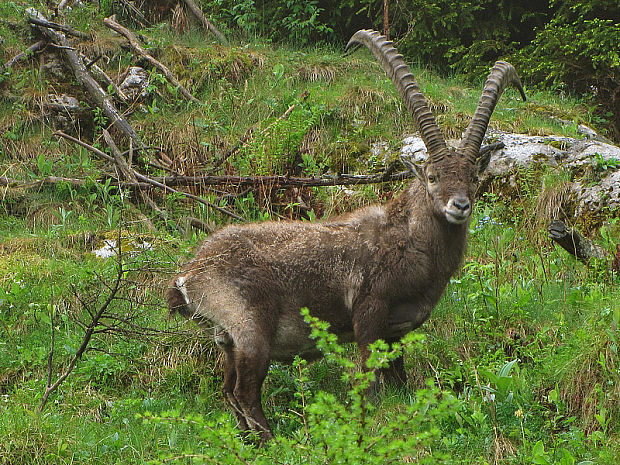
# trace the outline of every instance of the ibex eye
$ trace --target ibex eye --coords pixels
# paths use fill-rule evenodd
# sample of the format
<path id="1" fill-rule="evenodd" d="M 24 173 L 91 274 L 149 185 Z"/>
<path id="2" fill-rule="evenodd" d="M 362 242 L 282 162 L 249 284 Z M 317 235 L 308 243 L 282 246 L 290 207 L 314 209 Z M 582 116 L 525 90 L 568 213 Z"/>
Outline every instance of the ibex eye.
<path id="1" fill-rule="evenodd" d="M 433 183 L 437 181 L 437 176 L 433 175 L 428 175 L 428 181 L 431 183 Z"/>

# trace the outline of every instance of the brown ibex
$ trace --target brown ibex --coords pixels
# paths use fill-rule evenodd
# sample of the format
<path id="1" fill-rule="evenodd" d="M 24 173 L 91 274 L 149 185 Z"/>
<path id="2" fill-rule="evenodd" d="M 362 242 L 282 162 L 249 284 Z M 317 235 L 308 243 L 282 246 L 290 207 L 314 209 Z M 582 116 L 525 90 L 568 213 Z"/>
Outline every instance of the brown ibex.
<path id="1" fill-rule="evenodd" d="M 380 338 L 391 343 L 418 327 L 427 319 L 462 260 L 465 251 L 469 220 L 477 186 L 477 175 L 487 167 L 489 156 L 479 157 L 482 140 L 496 103 L 507 84 L 514 84 L 526 99 L 514 66 L 498 61 L 491 70 L 472 120 L 457 148 L 449 148 L 411 72 L 392 44 L 377 32 L 362 29 L 354 34 L 349 43 L 366 45 L 381 63 L 414 117 L 428 151 L 428 159 L 423 166 L 410 165 L 418 174 L 402 194 L 382 206 L 365 207 L 346 215 L 320 222 L 268 222 L 227 227 L 208 238 L 172 282 L 166 293 L 169 309 L 214 330 L 215 341 L 224 353 L 224 394 L 236 415 L 241 428 L 259 430 L 265 439 L 273 436 L 261 406 L 261 388 L 272 360 L 290 360 L 297 354 L 312 358 L 318 355 L 299 310 L 306 306 L 312 315 L 330 323 L 330 329 L 344 341 L 357 341 L 364 361 L 368 356 L 368 345 Z M 400 357 L 382 372 L 387 381 L 406 382 L 403 361 Z"/>

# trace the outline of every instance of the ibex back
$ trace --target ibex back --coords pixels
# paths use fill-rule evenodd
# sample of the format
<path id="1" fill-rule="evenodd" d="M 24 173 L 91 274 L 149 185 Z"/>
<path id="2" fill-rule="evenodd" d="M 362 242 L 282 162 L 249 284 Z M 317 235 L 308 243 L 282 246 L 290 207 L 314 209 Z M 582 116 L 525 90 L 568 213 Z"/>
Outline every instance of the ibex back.
<path id="1" fill-rule="evenodd" d="M 355 33 L 348 45 L 360 42 L 372 51 L 390 77 L 415 119 L 428 152 L 428 158 L 424 166 L 410 165 L 417 175 L 401 195 L 384 205 L 362 208 L 347 215 L 316 223 L 292 222 L 270 222 L 227 227 L 214 234 L 201 245 L 195 256 L 172 281 L 166 295 L 169 308 L 213 330 L 216 343 L 224 353 L 224 395 L 235 413 L 241 428 L 258 430 L 265 440 L 273 436 L 261 406 L 261 388 L 271 360 L 291 360 L 297 353 L 309 359 L 318 355 L 300 312 L 301 307 L 308 307 L 312 315 L 330 323 L 330 330 L 346 341 L 355 341 L 359 346 L 364 361 L 368 356 L 368 345 L 380 338 L 392 343 L 419 326 L 428 318 L 454 272 L 458 269 L 465 251 L 468 226 L 477 185 L 477 176 L 488 165 L 488 157 L 479 157 L 482 140 L 495 105 L 506 85 L 513 83 L 526 99 L 518 76 L 510 63 L 497 62 L 492 69 L 472 120 L 457 149 L 448 147 L 411 72 L 390 42 L 376 32 L 363 30 Z M 382 373 L 386 381 L 403 383 L 407 380 L 401 357 Z"/>

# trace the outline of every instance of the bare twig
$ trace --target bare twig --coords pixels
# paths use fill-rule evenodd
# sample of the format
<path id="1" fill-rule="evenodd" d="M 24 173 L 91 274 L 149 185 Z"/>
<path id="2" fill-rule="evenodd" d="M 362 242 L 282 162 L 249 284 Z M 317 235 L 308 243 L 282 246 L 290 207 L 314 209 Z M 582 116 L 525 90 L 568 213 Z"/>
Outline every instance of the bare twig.
<path id="1" fill-rule="evenodd" d="M 120 230 L 117 243 L 118 249 L 118 254 L 117 275 L 113 286 L 107 298 L 92 317 L 86 328 L 81 344 L 65 369 L 53 384 L 51 384 L 51 374 L 49 375 L 39 408 L 39 413 L 43 410 L 47 402 L 49 397 L 64 381 L 71 373 L 85 352 L 99 322 L 120 289 L 124 274 L 121 244 L 122 244 Z M 48 362 L 48 364 L 53 354 L 53 345 Z"/>
<path id="2" fill-rule="evenodd" d="M 51 287 L 50 302 L 50 317 L 51 335 L 50 350 L 48 358 L 48 370 L 46 386 L 46 390 L 50 388 L 52 384 L 53 366 L 53 359 L 55 347 L 55 340 L 54 311 L 54 301 L 53 286 Z"/>
<path id="3" fill-rule="evenodd" d="M 0 74 L 18 62 L 24 60 L 28 58 L 38 51 L 44 48 L 45 44 L 45 41 L 38 41 L 31 46 L 27 49 L 15 56 L 0 67 Z"/>
<path id="4" fill-rule="evenodd" d="M 105 18 L 104 21 L 105 25 L 111 29 L 124 36 L 129 42 L 134 51 L 147 60 L 152 65 L 161 71 L 168 81 L 178 88 L 182 95 L 193 102 L 200 103 L 200 101 L 193 96 L 176 78 L 172 72 L 164 65 L 151 56 L 138 42 L 133 33 L 126 28 L 115 21 L 111 18 Z"/>
<path id="5" fill-rule="evenodd" d="M 228 45 L 228 42 L 224 35 L 207 19 L 202 11 L 198 5 L 192 0 L 183 0 L 186 5 L 191 12 L 198 18 L 204 28 L 214 34 L 220 42 L 225 45 Z"/>

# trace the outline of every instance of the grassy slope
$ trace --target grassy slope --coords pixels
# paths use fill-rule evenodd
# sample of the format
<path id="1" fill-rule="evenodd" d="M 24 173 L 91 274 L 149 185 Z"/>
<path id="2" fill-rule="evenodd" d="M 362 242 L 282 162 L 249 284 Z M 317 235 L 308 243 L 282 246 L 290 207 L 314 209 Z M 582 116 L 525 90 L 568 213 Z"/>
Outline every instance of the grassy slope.
<path id="1" fill-rule="evenodd" d="M 166 323 L 160 293 L 162 284 L 202 236 L 181 233 L 160 223 L 156 233 L 133 221 L 140 216 L 115 189 L 92 184 L 77 188 L 66 186 L 1 191 L 0 221 L 0 463 L 130 463 L 206 447 L 191 424 L 142 424 L 135 414 L 173 410 L 231 421 L 219 393 L 221 372 L 210 342 L 180 322 Z M 434 447 L 452 454 L 452 462 L 532 463 L 536 441 L 542 440 L 550 463 L 559 462 L 565 448 L 575 459 L 614 464 L 618 454 L 620 381 L 617 354 L 618 290 L 604 265 L 584 266 L 550 245 L 531 218 L 540 185 L 533 173 L 524 177 L 532 193 L 510 205 L 491 195 L 482 199 L 472 224 L 470 248 L 463 270 L 454 280 L 433 317 L 421 330 L 427 337 L 425 345 L 407 354 L 407 367 L 414 389 L 429 378 L 461 399 L 460 409 L 444 427 L 444 439 Z M 129 119 L 148 145 L 163 147 L 177 169 L 185 173 L 210 172 L 214 162 L 253 126 L 257 135 L 217 172 L 224 173 L 289 172 L 310 175 L 327 170 L 369 173 L 381 168 L 385 160 L 370 156 L 370 143 L 386 140 L 394 152 L 413 125 L 378 65 L 363 51 L 343 59 L 340 52 L 323 48 L 303 50 L 252 43 L 227 48 L 206 44 L 199 31 L 178 36 L 163 25 L 144 32 L 159 55 L 205 105 L 187 105 L 153 75 L 147 110 L 134 112 Z M 39 102 L 49 93 L 72 93 L 85 102 L 86 98 L 74 85 L 40 69 L 37 60 L 16 66 L 0 83 L 0 162 L 5 176 L 26 180 L 50 175 L 97 179 L 104 166 L 85 151 L 51 137 L 51 128 L 40 120 Z M 97 334 L 90 351 L 40 415 L 36 411 L 45 382 L 50 336 L 49 308 L 56 307 L 55 372 L 62 369 L 82 338 L 79 322 L 89 319 L 85 307 L 94 308 L 106 297 L 105 283 L 113 282 L 115 264 L 90 253 L 106 238 L 115 238 L 120 227 L 128 247 L 135 236 L 153 243 L 153 249 L 130 257 L 126 301 L 114 301 L 113 311 L 132 314 L 139 326 L 181 330 L 152 338 Z M 515 132 L 574 134 L 574 128 L 561 125 L 556 118 L 588 123 L 589 113 L 577 103 L 534 92 L 526 104 L 519 101 L 516 93 L 507 90 L 494 114 L 492 126 Z M 462 133 L 480 93 L 457 79 L 442 80 L 420 68 L 414 72 L 449 137 Z M 295 373 L 277 365 L 266 382 L 265 404 L 279 435 L 298 434 L 302 423 L 288 410 L 294 407 Z M 388 197 L 397 186 L 374 186 L 357 189 L 306 189 L 300 195 L 320 218 Z M 250 219 L 298 217 L 297 198 L 290 190 L 281 192 L 264 189 L 221 203 Z M 119 50 L 120 40 L 103 27 L 96 11 L 78 10 L 70 15 L 68 23 L 98 35 L 97 45 L 82 44 L 88 55 L 105 54 L 105 68 L 113 75 L 132 63 L 129 53 Z M 229 218 L 173 197 L 156 198 L 177 220 L 191 214 L 215 225 L 229 223 Z M 324 361 L 311 365 L 310 376 L 315 388 L 341 395 L 347 387 L 337 380 L 341 369 Z M 485 386 L 493 387 L 492 374 L 513 359 L 519 359 L 508 384 L 511 394 L 489 404 Z M 5 60 L 31 43 L 26 27 L 15 31 L 1 24 Z M 396 415 L 408 401 L 408 394 L 387 392 L 375 416 L 379 423 Z M 3 17 L 23 24 L 18 2 L 0 6 Z M 273 123 L 293 103 L 298 105 L 287 122 Z M 609 220 L 608 234 L 618 242 L 617 222 Z M 219 194 L 202 188 L 200 193 L 214 200 Z M 97 144 L 102 129 L 96 124 L 92 131 Z"/>

